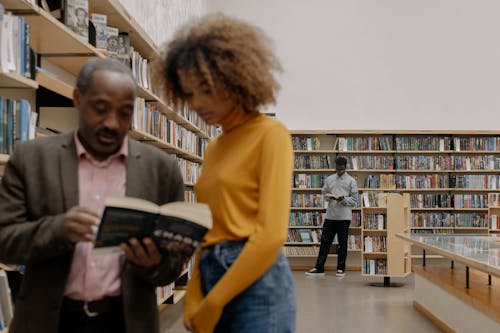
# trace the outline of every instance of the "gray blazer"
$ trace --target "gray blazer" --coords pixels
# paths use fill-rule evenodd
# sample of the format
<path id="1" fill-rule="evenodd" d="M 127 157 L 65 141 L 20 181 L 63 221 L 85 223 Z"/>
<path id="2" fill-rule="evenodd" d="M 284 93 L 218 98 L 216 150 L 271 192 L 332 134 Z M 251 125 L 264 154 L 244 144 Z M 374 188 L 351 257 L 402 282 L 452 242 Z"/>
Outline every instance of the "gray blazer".
<path id="1" fill-rule="evenodd" d="M 75 246 L 66 238 L 63 228 L 65 211 L 78 204 L 78 190 L 77 159 L 73 133 L 19 143 L 5 168 L 0 188 L 0 262 L 26 265 L 26 270 L 15 305 L 15 313 L 9 333 L 57 333 L 60 308 Z M 129 139 L 129 155 L 127 161 L 126 195 L 145 199 L 159 204 L 184 200 L 184 185 L 176 160 L 158 149 Z M 159 332 L 158 313 L 154 287 L 172 282 L 181 272 L 182 267 L 171 267 L 166 259 L 157 268 L 146 270 L 124 261 L 122 267 L 122 290 L 126 331 L 130 333 Z"/>

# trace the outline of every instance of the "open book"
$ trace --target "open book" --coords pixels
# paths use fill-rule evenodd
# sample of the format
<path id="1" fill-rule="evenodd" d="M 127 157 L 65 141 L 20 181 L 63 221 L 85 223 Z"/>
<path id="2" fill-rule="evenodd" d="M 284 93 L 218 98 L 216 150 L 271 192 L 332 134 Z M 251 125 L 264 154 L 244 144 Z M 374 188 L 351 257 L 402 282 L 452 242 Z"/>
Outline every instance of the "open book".
<path id="1" fill-rule="evenodd" d="M 133 237 L 140 239 L 148 236 L 154 240 L 160 251 L 183 256 L 187 260 L 193 253 L 202 240 L 205 234 L 212 226 L 212 217 L 208 205 L 199 203 L 172 202 L 159 206 L 149 201 L 130 197 L 122 198 L 108 198 L 105 202 L 105 209 L 97 233 L 94 251 L 98 253 L 106 253 L 120 251 L 119 244 L 127 241 Z"/>
<path id="2" fill-rule="evenodd" d="M 337 200 L 341 197 L 344 197 L 341 195 L 336 195 L 328 193 L 323 196 L 327 197 L 332 198 L 336 200 Z"/>

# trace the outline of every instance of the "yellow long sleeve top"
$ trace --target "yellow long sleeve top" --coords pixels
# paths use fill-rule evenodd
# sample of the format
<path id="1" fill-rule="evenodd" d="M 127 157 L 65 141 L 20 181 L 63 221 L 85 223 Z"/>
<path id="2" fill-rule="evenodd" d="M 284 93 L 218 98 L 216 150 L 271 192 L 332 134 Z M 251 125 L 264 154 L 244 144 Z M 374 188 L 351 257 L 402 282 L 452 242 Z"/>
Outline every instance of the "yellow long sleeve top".
<path id="1" fill-rule="evenodd" d="M 199 268 L 195 268 L 187 289 L 184 320 L 191 321 L 199 333 L 212 332 L 222 313 L 223 307 L 263 275 L 274 263 L 286 239 L 291 195 L 290 182 L 293 170 L 293 155 L 290 133 L 280 122 L 258 113 L 249 114 L 239 110 L 233 112 L 226 117 L 222 125 L 223 133 L 212 141 L 206 149 L 201 176 L 195 187 L 198 201 L 209 204 L 213 217 L 213 229 L 207 233 L 202 247 L 207 247 L 224 241 L 248 239 L 238 258 L 214 287 L 205 297 L 202 292 Z M 197 261 L 200 255 L 197 251 Z"/>

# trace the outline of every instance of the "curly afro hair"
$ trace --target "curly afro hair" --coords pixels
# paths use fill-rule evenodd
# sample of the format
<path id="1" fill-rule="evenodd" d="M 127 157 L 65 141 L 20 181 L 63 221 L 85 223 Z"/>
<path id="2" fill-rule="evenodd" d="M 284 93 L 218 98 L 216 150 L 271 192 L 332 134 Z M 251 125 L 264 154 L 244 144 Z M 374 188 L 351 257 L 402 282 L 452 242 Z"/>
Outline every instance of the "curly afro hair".
<path id="1" fill-rule="evenodd" d="M 176 108 L 182 107 L 185 97 L 179 81 L 179 72 L 193 71 L 198 75 L 214 90 L 218 84 L 225 88 L 224 94 L 240 105 L 247 112 L 257 111 L 264 105 L 276 103 L 276 94 L 280 88 L 279 84 L 274 76 L 274 72 L 282 72 L 282 67 L 270 47 L 270 41 L 261 29 L 239 20 L 219 14 L 211 14 L 196 22 L 180 29 L 169 43 L 159 63 L 159 69 L 156 73 L 156 80 Z"/>

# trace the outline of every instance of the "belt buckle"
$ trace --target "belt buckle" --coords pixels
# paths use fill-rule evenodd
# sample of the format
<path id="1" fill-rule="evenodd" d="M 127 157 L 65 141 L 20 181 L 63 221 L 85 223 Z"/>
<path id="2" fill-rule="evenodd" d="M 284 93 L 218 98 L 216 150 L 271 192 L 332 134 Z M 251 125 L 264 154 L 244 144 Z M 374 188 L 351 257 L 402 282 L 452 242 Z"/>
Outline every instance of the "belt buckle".
<path id="1" fill-rule="evenodd" d="M 95 317 L 99 315 L 99 313 L 97 312 L 93 312 L 89 310 L 88 303 L 89 303 L 88 301 L 84 301 L 83 309 L 85 313 L 88 317 Z"/>

